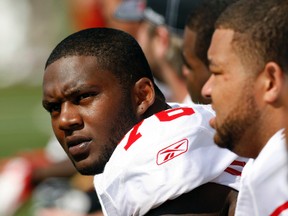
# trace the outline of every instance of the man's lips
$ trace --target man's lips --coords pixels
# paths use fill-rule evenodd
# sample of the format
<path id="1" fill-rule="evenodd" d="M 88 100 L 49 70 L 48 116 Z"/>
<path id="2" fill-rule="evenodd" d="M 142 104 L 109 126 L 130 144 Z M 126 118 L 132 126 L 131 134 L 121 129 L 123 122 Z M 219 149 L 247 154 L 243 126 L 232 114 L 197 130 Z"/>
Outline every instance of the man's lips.
<path id="1" fill-rule="evenodd" d="M 71 155 L 72 156 L 76 159 L 79 158 L 79 159 L 83 157 L 88 155 L 89 153 L 89 147 L 92 140 L 92 139 L 86 137 L 78 136 L 76 137 L 67 138 L 66 142 L 67 144 L 68 150 Z"/>
<path id="2" fill-rule="evenodd" d="M 87 137 L 81 136 L 74 136 L 72 137 L 67 137 L 66 139 L 67 147 L 69 148 L 74 146 L 79 145 L 82 143 L 90 142 L 91 140 L 92 139 Z"/>

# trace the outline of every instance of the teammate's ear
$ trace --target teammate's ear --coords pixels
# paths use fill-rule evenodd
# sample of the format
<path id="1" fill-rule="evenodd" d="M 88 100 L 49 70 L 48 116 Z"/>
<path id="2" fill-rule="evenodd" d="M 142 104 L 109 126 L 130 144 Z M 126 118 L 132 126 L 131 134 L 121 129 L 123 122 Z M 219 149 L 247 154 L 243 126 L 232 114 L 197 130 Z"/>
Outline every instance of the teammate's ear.
<path id="1" fill-rule="evenodd" d="M 285 81 L 285 77 L 283 72 L 279 65 L 274 62 L 270 62 L 268 63 L 267 63 L 264 69 L 265 77 L 266 77 L 265 86 L 265 91 L 264 100 L 268 103 L 277 103 L 279 99 L 281 96 L 282 90 L 284 87 Z"/>
<path id="2" fill-rule="evenodd" d="M 139 79 L 135 84 L 134 89 L 135 93 L 136 109 L 136 114 L 139 116 L 143 115 L 152 104 L 154 103 L 155 99 L 155 93 L 152 81 L 148 78 L 144 78 L 146 77 Z"/>

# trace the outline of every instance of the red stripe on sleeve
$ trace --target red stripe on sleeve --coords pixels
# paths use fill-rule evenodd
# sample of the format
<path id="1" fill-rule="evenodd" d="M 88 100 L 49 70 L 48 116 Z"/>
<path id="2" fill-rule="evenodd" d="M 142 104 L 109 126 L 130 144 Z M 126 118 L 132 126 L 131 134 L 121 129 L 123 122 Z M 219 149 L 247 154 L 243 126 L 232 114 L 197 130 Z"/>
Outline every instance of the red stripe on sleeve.
<path id="1" fill-rule="evenodd" d="M 246 162 L 234 160 L 231 164 L 231 165 L 235 165 L 244 167 L 246 164 Z"/>
<path id="2" fill-rule="evenodd" d="M 243 173 L 239 171 L 229 167 L 224 170 L 224 171 L 232 175 L 241 176 L 241 173 Z"/>
<path id="3" fill-rule="evenodd" d="M 274 212 L 269 216 L 279 216 L 284 210 L 288 209 L 288 201 L 286 202 L 274 210 Z"/>

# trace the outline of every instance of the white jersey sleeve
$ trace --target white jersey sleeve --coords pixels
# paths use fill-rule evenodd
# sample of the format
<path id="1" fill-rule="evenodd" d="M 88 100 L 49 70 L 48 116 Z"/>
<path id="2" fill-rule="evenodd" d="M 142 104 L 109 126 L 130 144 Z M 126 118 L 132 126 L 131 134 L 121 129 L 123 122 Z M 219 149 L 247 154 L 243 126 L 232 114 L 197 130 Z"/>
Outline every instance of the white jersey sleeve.
<path id="1" fill-rule="evenodd" d="M 144 120 L 132 128 L 118 145 L 106 166 L 103 173 L 95 176 L 94 181 L 95 187 L 105 215 L 114 216 L 143 215 L 152 209 L 160 205 L 169 199 L 173 199 L 203 184 L 211 181 L 217 179 L 238 156 L 226 149 L 219 148 L 213 141 L 214 130 L 210 127 L 209 122 L 210 118 L 214 116 L 214 113 L 209 105 L 191 105 L 191 107 L 181 107 L 175 104 L 173 108 L 160 112 Z M 228 184 L 235 182 L 235 175 L 231 175 L 230 181 L 224 178 Z"/>
<path id="2" fill-rule="evenodd" d="M 258 216 L 288 216 L 288 158 L 285 140 L 283 133 L 279 130 L 268 142 L 255 160 L 250 159 L 243 171 L 236 209 L 235 216 L 245 216 L 249 215 Z"/>

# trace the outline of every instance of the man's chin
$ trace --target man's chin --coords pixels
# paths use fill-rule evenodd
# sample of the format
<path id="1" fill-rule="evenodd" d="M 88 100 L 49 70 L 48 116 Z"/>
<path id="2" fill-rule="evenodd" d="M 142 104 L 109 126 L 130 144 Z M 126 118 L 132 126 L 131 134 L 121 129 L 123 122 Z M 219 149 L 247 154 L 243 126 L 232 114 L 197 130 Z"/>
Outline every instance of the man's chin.
<path id="1" fill-rule="evenodd" d="M 84 164 L 84 161 L 82 161 L 74 163 L 74 165 L 78 172 L 83 175 L 95 175 L 103 172 L 104 168 L 104 166 L 100 166 L 99 164 L 95 163 L 89 163 L 89 165 L 86 161 Z M 95 165 L 96 164 L 98 165 Z"/>
<path id="2" fill-rule="evenodd" d="M 96 170 L 96 169 L 91 167 L 79 168 L 76 167 L 77 171 L 82 175 L 95 175 L 103 172 L 103 168 L 102 170 Z"/>
<path id="3" fill-rule="evenodd" d="M 218 135 L 220 134 L 216 133 L 214 137 L 214 141 L 218 147 L 227 149 L 235 153 L 235 146 L 233 142 L 231 141 L 230 141 L 223 139 L 224 138 Z"/>
<path id="4" fill-rule="evenodd" d="M 229 145 L 225 142 L 223 140 L 219 135 L 217 132 L 214 136 L 214 141 L 217 146 L 221 148 L 228 148 L 229 150 Z"/>

